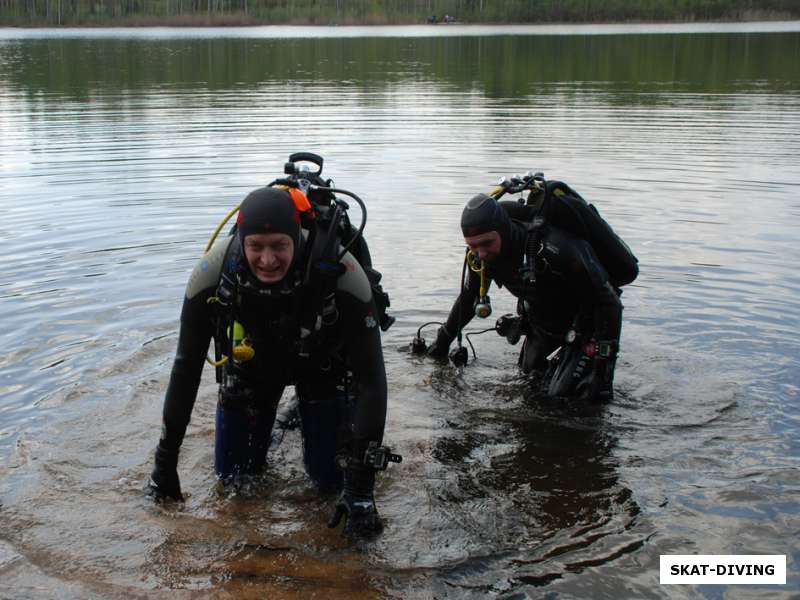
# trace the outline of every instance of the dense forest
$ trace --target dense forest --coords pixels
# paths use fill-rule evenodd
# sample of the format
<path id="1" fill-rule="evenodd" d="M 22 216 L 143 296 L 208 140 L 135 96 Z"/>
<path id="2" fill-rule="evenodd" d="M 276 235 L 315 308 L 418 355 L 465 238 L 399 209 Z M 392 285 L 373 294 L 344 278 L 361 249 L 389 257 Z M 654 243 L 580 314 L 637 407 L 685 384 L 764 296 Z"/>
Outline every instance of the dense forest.
<path id="1" fill-rule="evenodd" d="M 682 21 L 792 19 L 800 18 L 800 0 L 0 0 L 0 25 L 22 26 L 135 25 L 247 25 L 292 24 L 348 25 L 357 24 L 403 24 L 450 21 L 465 23 L 615 22 L 636 21 Z"/>

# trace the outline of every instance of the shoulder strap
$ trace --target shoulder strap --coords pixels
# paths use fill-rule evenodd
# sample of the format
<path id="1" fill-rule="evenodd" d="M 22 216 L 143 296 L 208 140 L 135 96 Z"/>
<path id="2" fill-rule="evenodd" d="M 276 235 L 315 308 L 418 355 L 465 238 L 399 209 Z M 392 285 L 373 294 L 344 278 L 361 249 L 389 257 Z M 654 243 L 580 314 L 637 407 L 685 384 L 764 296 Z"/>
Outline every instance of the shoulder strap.
<path id="1" fill-rule="evenodd" d="M 241 245 L 239 242 L 239 234 L 237 233 L 232 236 L 228 247 L 224 257 L 217 288 L 217 293 L 218 303 L 224 307 L 233 306 L 238 297 L 238 273 L 243 259 Z"/>
<path id="2" fill-rule="evenodd" d="M 533 201 L 534 205 L 538 205 L 532 219 L 526 223 L 527 235 L 525 249 L 524 263 L 521 273 L 524 279 L 529 283 L 534 283 L 536 276 L 536 260 L 543 247 L 543 239 L 549 226 L 554 204 L 559 198 L 568 194 L 578 195 L 566 184 L 559 181 L 547 181 L 543 190 L 538 193 Z"/>
<path id="3" fill-rule="evenodd" d="M 306 359 L 310 354 L 317 334 L 324 325 L 332 325 L 339 319 L 335 301 L 337 280 L 346 267 L 336 260 L 339 246 L 338 224 L 318 220 L 309 233 L 304 260 L 306 261 L 303 282 L 300 293 L 299 309 L 300 335 L 299 356 Z"/>

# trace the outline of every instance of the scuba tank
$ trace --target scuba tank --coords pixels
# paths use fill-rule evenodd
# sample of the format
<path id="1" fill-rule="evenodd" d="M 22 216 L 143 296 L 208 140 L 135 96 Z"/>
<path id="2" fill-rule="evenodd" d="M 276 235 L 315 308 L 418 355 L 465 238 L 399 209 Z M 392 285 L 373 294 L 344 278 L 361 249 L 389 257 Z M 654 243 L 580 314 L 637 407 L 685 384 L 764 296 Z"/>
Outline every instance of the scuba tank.
<path id="1" fill-rule="evenodd" d="M 533 201 L 542 203 L 539 212 L 543 214 L 545 221 L 588 241 L 608 273 L 610 282 L 614 287 L 618 288 L 633 282 L 638 275 L 638 260 L 629 247 L 614 231 L 610 225 L 602 218 L 594 205 L 588 203 L 568 185 L 560 181 L 548 181 L 544 190 L 533 196 Z M 532 200 L 529 194 L 528 203 Z M 542 196 L 540 201 L 536 196 Z"/>
<path id="2" fill-rule="evenodd" d="M 383 332 L 387 331 L 396 320 L 386 312 L 391 303 L 389 296 L 381 286 L 382 274 L 373 267 L 368 245 L 363 235 L 363 231 L 366 224 L 366 207 L 359 197 L 351 192 L 335 188 L 331 179 L 322 179 L 322 173 L 324 158 L 308 151 L 291 154 L 288 161 L 284 166 L 284 174 L 288 177 L 277 179 L 269 184 L 299 189 L 307 196 L 313 210 L 317 234 L 324 233 L 326 240 L 320 245 L 316 245 L 310 240 L 312 248 L 312 264 L 317 268 L 332 272 L 336 268 L 331 264 L 322 264 L 318 261 L 324 257 L 323 263 L 330 263 L 334 256 L 337 264 L 346 251 L 350 252 L 365 272 L 370 284 L 378 315 L 379 326 Z M 351 197 L 360 205 L 362 212 L 362 224 L 357 228 L 351 223 L 347 211 L 349 207 L 347 203 L 336 197 L 337 193 Z M 297 163 L 310 163 L 316 166 L 317 170 L 310 170 L 306 165 Z M 339 243 L 344 249 L 336 256 Z"/>
<path id="3" fill-rule="evenodd" d="M 562 181 L 546 181 L 542 173 L 529 174 L 523 177 L 517 176 L 510 179 L 502 179 L 499 186 L 492 191 L 491 195 L 498 199 L 507 193 L 514 193 L 530 190 L 526 201 L 515 201 L 507 200 L 499 202 L 512 219 L 528 224 L 533 237 L 541 236 L 541 229 L 550 224 L 589 242 L 608 274 L 610 283 L 617 289 L 637 279 L 639 270 L 638 260 L 629 247 L 601 216 L 595 206 L 586 202 L 577 192 Z"/>

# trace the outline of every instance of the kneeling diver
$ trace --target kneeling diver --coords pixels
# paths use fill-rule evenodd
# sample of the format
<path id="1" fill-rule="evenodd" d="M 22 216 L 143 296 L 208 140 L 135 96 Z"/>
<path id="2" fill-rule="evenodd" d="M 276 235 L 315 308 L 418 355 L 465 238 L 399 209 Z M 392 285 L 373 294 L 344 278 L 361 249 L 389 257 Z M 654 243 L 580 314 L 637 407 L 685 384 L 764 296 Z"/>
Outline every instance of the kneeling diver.
<path id="1" fill-rule="evenodd" d="M 466 280 L 445 324 L 439 328 L 435 342 L 426 350 L 429 356 L 445 358 L 451 344 L 476 314 L 483 317 L 492 313 L 487 292 L 492 280 L 518 298 L 518 319 L 500 318 L 497 330 L 515 344 L 522 333 L 527 336 L 518 360 L 524 373 L 539 372 L 544 374 L 543 389 L 551 396 L 580 398 L 596 401 L 610 401 L 613 396 L 613 376 L 618 353 L 622 317 L 621 286 L 633 281 L 638 274 L 637 259 L 596 210 L 567 185 L 558 181 L 545 182 L 542 176 L 529 174 L 521 184 L 522 189 L 531 189 L 527 203 L 497 200 L 506 191 L 500 187 L 490 195 L 480 194 L 471 199 L 462 211 L 461 228 L 468 249 L 465 260 Z M 565 347 L 577 348 L 572 352 L 562 352 Z"/>
<path id="2" fill-rule="evenodd" d="M 346 517 L 345 533 L 368 534 L 382 530 L 373 495 L 376 470 L 385 469 L 387 462 L 401 460 L 382 446 L 387 404 L 387 389 L 378 314 L 369 279 L 351 253 L 344 253 L 326 262 L 320 258 L 320 244 L 325 245 L 325 228 L 315 225 L 313 211 L 301 189 L 266 187 L 251 192 L 240 205 L 233 235 L 217 241 L 199 262 L 189 280 L 183 304 L 178 346 L 164 403 L 162 433 L 155 454 L 149 492 L 156 498 L 182 498 L 177 468 L 179 452 L 193 408 L 210 339 L 215 340 L 217 375 L 220 387 L 216 416 L 215 470 L 224 482 L 238 475 L 256 474 L 264 467 L 277 406 L 286 385 L 296 386 L 306 471 L 321 490 L 340 490 L 330 527 Z M 328 245 L 337 254 L 341 249 L 338 243 Z M 329 286 L 319 282 L 327 275 Z"/>

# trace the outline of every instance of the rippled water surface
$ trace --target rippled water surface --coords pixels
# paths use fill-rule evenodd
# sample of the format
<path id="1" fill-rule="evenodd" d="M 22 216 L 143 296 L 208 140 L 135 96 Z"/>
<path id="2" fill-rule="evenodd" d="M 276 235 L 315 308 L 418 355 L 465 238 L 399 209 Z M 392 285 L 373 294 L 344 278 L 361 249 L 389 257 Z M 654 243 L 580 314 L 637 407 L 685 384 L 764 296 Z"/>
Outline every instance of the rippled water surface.
<path id="1" fill-rule="evenodd" d="M 800 359 L 800 25 L 515 30 L 418 28 L 407 30 L 269 29 L 255 30 L 0 31 L 0 462 L 0 596 L 29 598 L 228 597 L 422 598 L 787 597 L 800 592 Z M 332 499 L 319 497 L 303 475 L 298 434 L 288 433 L 262 481 L 236 495 L 217 493 L 213 473 L 214 374 L 207 369 L 181 456 L 180 471 L 187 501 L 183 507 L 154 507 L 141 496 L 158 436 L 162 401 L 177 337 L 177 319 L 187 277 L 215 225 L 248 191 L 278 176 L 289 152 L 320 152 L 338 186 L 357 191 L 369 205 L 367 233 L 375 264 L 383 271 L 397 323 L 384 337 L 390 396 L 386 439 L 406 460 L 380 478 L 376 497 L 387 528 L 376 542 L 350 543 L 324 526 Z M 444 317 L 456 292 L 462 249 L 457 220 L 464 202 L 503 175 L 533 169 L 568 182 L 596 205 L 641 258 L 641 276 L 624 291 L 625 319 L 615 402 L 602 408 L 553 404 L 531 396 L 515 369 L 516 349 L 491 333 L 471 338 L 479 357 L 461 372 L 400 353 L 420 324 Z M 660 554 L 787 554 L 786 587 L 658 586 Z M 504 291 L 494 290 L 495 314 L 512 311 L 515 302 Z"/>

